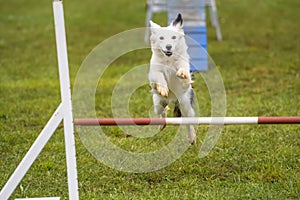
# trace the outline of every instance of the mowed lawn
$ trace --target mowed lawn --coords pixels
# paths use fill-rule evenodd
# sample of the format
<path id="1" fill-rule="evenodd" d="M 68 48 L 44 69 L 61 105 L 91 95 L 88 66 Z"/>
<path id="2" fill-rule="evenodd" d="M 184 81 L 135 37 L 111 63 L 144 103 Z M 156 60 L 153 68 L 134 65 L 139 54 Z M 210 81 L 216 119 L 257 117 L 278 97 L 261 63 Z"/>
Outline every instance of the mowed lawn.
<path id="1" fill-rule="evenodd" d="M 76 144 L 80 199 L 250 199 L 300 199 L 300 125 L 233 125 L 225 127 L 216 146 L 206 158 L 199 158 L 199 151 L 209 126 L 199 126 L 197 144 L 190 147 L 182 156 L 169 166 L 157 171 L 146 173 L 127 173 L 111 169 L 94 158 L 86 149 L 76 131 Z M 208 51 L 220 72 L 225 85 L 227 102 L 227 116 L 300 116 L 300 27 L 297 20 L 300 19 L 300 0 L 216 0 L 223 37 L 222 43 L 216 40 L 215 28 L 211 27 L 208 16 Z M 60 98 L 52 8 L 52 1 L 16 0 L 2 1 L 0 3 L 0 186 L 2 188 L 38 135 L 60 102 Z M 146 12 L 145 1 L 137 0 L 101 0 L 71 1 L 65 0 L 64 5 L 67 34 L 71 82 L 73 86 L 80 65 L 91 50 L 103 40 L 123 31 L 144 26 L 144 21 Z M 63 130 L 60 126 L 13 194 L 11 199 L 18 198 L 48 196 L 59 196 L 63 199 L 68 199 L 68 193 Z M 111 115 L 110 97 L 115 83 L 122 75 L 135 66 L 148 63 L 151 55 L 150 49 L 130 53 L 112 63 L 99 85 L 99 94 L 96 98 L 98 114 L 107 117 Z M 140 140 L 133 137 L 128 137 L 117 128 L 106 128 L 111 140 L 118 146 L 132 152 L 147 152 L 166 144 L 172 139 L 176 128 L 167 127 L 165 131 L 152 138 Z M 130 103 L 130 112 L 136 117 L 140 116 L 145 117 L 152 105 L 149 87 L 146 85 L 136 92 Z M 197 73 L 194 85 L 202 117 L 210 115 L 210 100 L 206 85 L 201 76 Z M 158 14 L 153 18 L 156 22 L 164 24 L 166 20 L 166 14 Z"/>

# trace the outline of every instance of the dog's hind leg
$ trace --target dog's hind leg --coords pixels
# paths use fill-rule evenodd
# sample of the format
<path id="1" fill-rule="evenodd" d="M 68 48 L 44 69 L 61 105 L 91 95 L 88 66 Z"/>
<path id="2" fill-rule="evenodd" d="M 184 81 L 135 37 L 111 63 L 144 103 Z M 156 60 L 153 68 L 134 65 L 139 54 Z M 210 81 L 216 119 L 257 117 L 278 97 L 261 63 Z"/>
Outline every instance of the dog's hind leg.
<path id="1" fill-rule="evenodd" d="M 196 144 L 196 140 L 197 136 L 196 137 L 196 132 L 193 125 L 187 125 L 189 135 L 188 136 L 188 142 L 193 145 Z"/>
<path id="2" fill-rule="evenodd" d="M 166 101 L 164 99 L 163 100 L 161 96 L 157 94 L 153 94 L 153 99 L 154 111 L 158 116 L 159 114 L 161 118 L 165 118 L 167 117 L 167 113 L 169 109 L 169 108 Z M 159 126 L 160 130 L 162 130 L 167 126 L 165 125 L 161 125 Z"/>
<path id="3" fill-rule="evenodd" d="M 195 113 L 192 105 L 193 91 L 191 87 L 191 90 L 185 95 L 181 98 L 180 103 L 180 110 L 183 117 L 194 117 L 195 115 Z M 190 144 L 195 144 L 196 142 L 196 132 L 193 125 L 187 125 L 188 133 L 188 140 Z"/>
<path id="4" fill-rule="evenodd" d="M 194 126 L 190 125 L 187 125 L 188 133 L 189 134 L 188 137 L 188 142 L 191 144 L 195 144 L 196 142 L 196 135 L 195 131 Z M 180 105 L 178 101 L 175 104 L 174 112 L 172 113 L 174 113 L 174 117 L 179 117 L 183 116 L 182 114 L 180 109 Z M 189 117 L 194 117 L 194 116 L 193 112 L 194 114 L 193 108 L 186 108 L 186 109 L 191 111 L 184 112 L 185 115 L 184 116 Z"/>

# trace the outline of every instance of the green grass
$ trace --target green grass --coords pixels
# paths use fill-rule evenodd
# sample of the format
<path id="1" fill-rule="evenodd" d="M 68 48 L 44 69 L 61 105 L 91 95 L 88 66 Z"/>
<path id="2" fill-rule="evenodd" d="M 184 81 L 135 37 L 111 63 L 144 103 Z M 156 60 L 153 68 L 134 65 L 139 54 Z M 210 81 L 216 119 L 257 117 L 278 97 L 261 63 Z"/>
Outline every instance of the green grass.
<path id="1" fill-rule="evenodd" d="M 244 125 L 225 127 L 215 148 L 207 157 L 200 159 L 198 153 L 207 130 L 206 126 L 198 128 L 198 144 L 189 148 L 181 157 L 169 166 L 158 171 L 139 174 L 120 172 L 110 168 L 97 161 L 86 149 L 76 132 L 77 163 L 80 193 L 80 199 L 300 199 L 300 125 Z M 264 115 L 269 116 L 300 115 L 300 71 L 300 29 L 297 21 L 300 17 L 298 0 L 253 0 L 249 1 L 227 0 L 217 0 L 218 10 L 224 41 L 218 42 L 213 28 L 208 24 L 208 51 L 218 66 L 226 88 L 228 116 L 249 116 Z M 51 1 L 11 0 L 0 2 L 0 175 L 0 188 L 2 188 L 60 102 L 58 77 Z M 94 1 L 90 0 L 84 1 L 64 1 L 71 77 L 72 84 L 83 59 L 98 43 L 111 36 L 125 30 L 144 26 L 145 10 L 145 2 L 137 0 Z M 61 196 L 63 200 L 68 198 L 63 131 L 60 126 L 11 197 Z M 149 62 L 150 51 L 143 51 L 126 55 L 115 62 L 104 78 L 105 88 L 100 91 L 102 105 L 97 105 L 97 112 L 105 117 L 110 115 L 110 94 L 117 78 L 136 65 Z M 166 134 L 159 134 L 152 138 L 140 140 L 127 136 L 116 128 L 106 128 L 107 134 L 115 144 L 130 151 L 147 152 L 165 144 L 172 139 L 173 128 L 167 127 Z M 152 103 L 149 88 L 144 86 L 132 97 L 130 112 L 135 116 L 147 115 Z M 202 115 L 210 115 L 209 96 L 201 76 L 197 76 L 194 86 L 199 99 L 199 106 Z M 157 22 L 166 21 L 164 13 L 154 16 Z"/>

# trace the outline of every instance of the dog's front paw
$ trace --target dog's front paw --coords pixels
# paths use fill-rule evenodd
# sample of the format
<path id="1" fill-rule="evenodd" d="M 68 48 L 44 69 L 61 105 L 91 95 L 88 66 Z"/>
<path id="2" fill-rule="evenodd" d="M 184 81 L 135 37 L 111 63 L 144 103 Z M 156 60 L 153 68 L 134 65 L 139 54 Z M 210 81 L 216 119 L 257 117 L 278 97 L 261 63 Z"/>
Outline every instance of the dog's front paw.
<path id="1" fill-rule="evenodd" d="M 185 81 L 190 82 L 190 80 L 191 82 L 190 77 L 188 73 L 185 69 L 181 68 L 177 71 L 176 76 L 178 77 L 185 80 Z"/>
<path id="2" fill-rule="evenodd" d="M 157 91 L 161 96 L 168 97 L 168 92 L 169 92 L 168 88 L 167 88 L 160 84 L 156 84 L 156 89 Z"/>

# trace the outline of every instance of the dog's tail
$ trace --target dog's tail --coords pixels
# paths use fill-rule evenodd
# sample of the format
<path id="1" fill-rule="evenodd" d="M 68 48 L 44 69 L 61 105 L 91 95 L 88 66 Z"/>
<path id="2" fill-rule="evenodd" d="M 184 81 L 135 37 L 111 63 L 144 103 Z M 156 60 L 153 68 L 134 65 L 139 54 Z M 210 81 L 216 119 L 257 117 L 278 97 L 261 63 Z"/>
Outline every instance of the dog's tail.
<path id="1" fill-rule="evenodd" d="M 191 88 L 190 93 L 190 103 L 192 107 L 194 103 L 194 98 L 195 94 L 193 88 Z"/>

